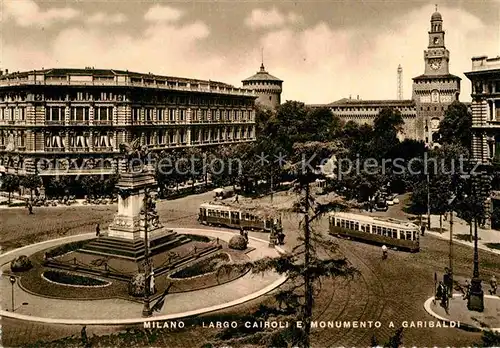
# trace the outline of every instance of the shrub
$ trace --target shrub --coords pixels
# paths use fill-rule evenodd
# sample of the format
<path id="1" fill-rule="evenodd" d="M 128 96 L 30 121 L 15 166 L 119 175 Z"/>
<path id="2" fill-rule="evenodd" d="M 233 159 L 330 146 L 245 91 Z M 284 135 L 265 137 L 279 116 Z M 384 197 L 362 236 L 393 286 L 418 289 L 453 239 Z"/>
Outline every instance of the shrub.
<path id="1" fill-rule="evenodd" d="M 108 283 L 98 279 L 90 277 L 63 272 L 59 271 L 46 271 L 42 274 L 47 279 L 57 283 L 69 285 L 92 286 L 102 285 L 106 285 Z"/>
<path id="2" fill-rule="evenodd" d="M 199 235 L 189 234 L 184 235 L 190 239 L 190 240 L 195 241 L 208 243 L 212 240 L 208 237 Z"/>
<path id="3" fill-rule="evenodd" d="M 232 237 L 230 241 L 229 242 L 229 248 L 239 250 L 245 250 L 247 247 L 247 241 L 244 236 L 239 235 L 235 235 L 237 236 Z"/>
<path id="4" fill-rule="evenodd" d="M 170 278 L 189 278 L 208 273 L 213 272 L 218 268 L 221 263 L 226 263 L 230 261 L 229 255 L 225 253 L 221 253 L 195 263 L 190 266 L 172 274 Z"/>
<path id="5" fill-rule="evenodd" d="M 26 271 L 32 268 L 33 266 L 30 260 L 27 256 L 23 255 L 21 255 L 12 261 L 10 266 L 12 271 L 15 272 L 19 272 Z"/>
<path id="6" fill-rule="evenodd" d="M 135 297 L 139 297 L 144 296 L 145 290 L 145 274 L 143 273 L 137 273 L 139 274 L 135 274 L 129 282 L 128 286 L 128 290 L 129 294 Z"/>

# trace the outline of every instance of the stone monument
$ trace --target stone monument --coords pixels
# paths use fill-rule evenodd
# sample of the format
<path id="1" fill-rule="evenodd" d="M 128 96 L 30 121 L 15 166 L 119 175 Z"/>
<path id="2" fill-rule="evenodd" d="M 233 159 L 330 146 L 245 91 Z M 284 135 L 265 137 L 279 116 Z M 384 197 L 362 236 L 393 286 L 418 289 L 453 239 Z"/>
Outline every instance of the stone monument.
<path id="1" fill-rule="evenodd" d="M 118 210 L 106 233 L 96 240 L 88 244 L 79 251 L 89 253 L 138 260 L 143 259 L 145 247 L 144 242 L 146 229 L 148 234 L 149 254 L 153 255 L 189 242 L 189 238 L 179 235 L 171 230 L 164 228 L 161 224 L 154 204 L 145 211 L 145 194 L 156 187 L 157 183 L 150 169 L 145 165 L 148 155 L 147 147 L 140 146 L 137 140 L 129 144 L 120 145 L 121 152 L 125 154 L 127 168 L 126 172 L 121 173 L 117 187 L 119 196 L 118 203 Z M 133 162 L 138 163 L 138 167 L 132 168 Z M 147 220 L 147 228 L 144 227 Z"/>

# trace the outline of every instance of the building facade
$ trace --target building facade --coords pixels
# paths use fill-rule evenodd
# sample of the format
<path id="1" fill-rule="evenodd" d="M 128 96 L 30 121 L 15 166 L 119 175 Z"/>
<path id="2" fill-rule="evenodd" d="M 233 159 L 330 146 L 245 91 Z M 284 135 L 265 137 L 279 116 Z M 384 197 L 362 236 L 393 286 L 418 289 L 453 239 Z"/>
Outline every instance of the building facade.
<path id="1" fill-rule="evenodd" d="M 115 70 L 88 69 L 56 69 L 11 73 L 0 76 L 0 173 L 25 174 L 53 175 L 57 172 L 65 174 L 113 174 L 119 170 L 119 145 L 138 138 L 153 151 L 157 151 L 194 146 L 199 147 L 255 141 L 255 95 L 253 91 L 237 88 L 224 83 Z"/>
<path id="2" fill-rule="evenodd" d="M 390 100 L 364 100 L 347 98 L 325 105 L 316 105 L 312 107 L 327 107 L 336 115 L 346 121 L 352 121 L 362 124 L 372 124 L 381 109 L 385 107 L 393 108 L 401 112 L 404 122 L 402 137 L 424 141 L 431 145 L 437 142 L 437 134 L 440 122 L 443 118 L 447 108 L 453 101 L 458 100 L 460 89 L 460 78 L 449 73 L 450 52 L 445 47 L 442 15 L 437 11 L 431 15 L 431 29 L 428 33 L 429 42 L 428 47 L 424 52 L 424 74 L 413 78 L 412 99 L 403 100 L 401 82 L 399 78 L 403 73 L 398 67 L 398 99 Z"/>
<path id="3" fill-rule="evenodd" d="M 483 56 L 472 58 L 472 71 L 464 73 L 472 83 L 472 102 L 471 106 L 472 112 L 472 157 L 478 162 L 486 165 L 500 162 L 500 57 L 490 58 Z"/>
<path id="4" fill-rule="evenodd" d="M 484 182 L 486 187 L 491 187 L 492 189 L 485 202 L 485 208 L 490 214 L 496 209 L 500 208 L 500 189 L 498 180 L 491 180 L 490 174 L 494 172 L 498 172 L 498 164 L 500 164 L 500 57 L 492 58 L 486 56 L 472 57 L 472 71 L 464 73 L 471 82 L 472 88 L 471 96 L 472 98 L 471 108 L 472 114 L 472 142 L 471 147 L 472 157 L 475 162 L 481 165 L 481 167 L 487 174 Z M 486 220 L 486 227 L 491 227 L 491 215 Z M 499 225 L 492 227 L 498 229 Z"/>
<path id="5" fill-rule="evenodd" d="M 276 109 L 281 103 L 282 85 L 283 81 L 271 75 L 266 71 L 263 63 L 262 63 L 259 71 L 254 75 L 242 81 L 243 88 L 254 91 L 258 97 L 256 102 L 264 106 L 272 109 Z"/>

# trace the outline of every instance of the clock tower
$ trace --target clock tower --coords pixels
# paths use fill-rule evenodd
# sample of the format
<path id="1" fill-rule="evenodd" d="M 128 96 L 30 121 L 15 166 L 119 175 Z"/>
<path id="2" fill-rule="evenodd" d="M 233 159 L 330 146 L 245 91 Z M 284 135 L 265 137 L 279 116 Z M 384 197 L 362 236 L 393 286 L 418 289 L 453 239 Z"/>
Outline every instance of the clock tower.
<path id="1" fill-rule="evenodd" d="M 443 19 L 436 6 L 436 12 L 432 14 L 430 23 L 432 28 L 428 33 L 429 44 L 427 48 L 424 52 L 424 59 L 425 67 L 424 74 L 417 77 L 413 78 L 413 96 L 417 109 L 416 111 L 417 115 L 418 138 L 431 145 L 439 142 L 438 136 L 439 124 L 443 117 L 446 109 L 453 101 L 458 100 L 460 89 L 460 78 L 449 73 L 449 65 L 450 53 L 445 46 L 445 33 L 443 27 Z"/>

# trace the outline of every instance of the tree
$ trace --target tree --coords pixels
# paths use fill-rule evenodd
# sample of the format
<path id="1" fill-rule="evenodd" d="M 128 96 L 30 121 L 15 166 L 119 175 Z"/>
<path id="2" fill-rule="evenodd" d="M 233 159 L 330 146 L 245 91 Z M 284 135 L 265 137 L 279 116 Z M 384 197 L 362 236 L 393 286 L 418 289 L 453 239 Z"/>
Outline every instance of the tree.
<path id="1" fill-rule="evenodd" d="M 455 101 L 449 105 L 445 113 L 444 119 L 440 122 L 439 131 L 440 143 L 445 144 L 458 144 L 469 150 L 471 145 L 472 133 L 471 134 L 472 120 L 472 116 L 466 105 L 458 101 Z"/>
<path id="2" fill-rule="evenodd" d="M 390 154 L 392 149 L 399 143 L 398 134 L 403 130 L 404 121 L 399 110 L 397 110 L 390 108 L 383 108 L 375 118 L 374 120 L 372 144 L 372 147 L 376 152 L 373 157 L 379 158 L 383 158 Z"/>
<path id="3" fill-rule="evenodd" d="M 266 308 L 260 315 L 267 316 L 271 315 L 279 317 L 292 323 L 289 327 L 270 332 L 251 332 L 248 340 L 260 345 L 311 347 L 310 336 L 312 315 L 315 295 L 321 286 L 321 279 L 328 277 L 347 277 L 355 275 L 356 271 L 345 258 L 337 258 L 330 256 L 331 252 L 336 250 L 337 245 L 313 228 L 314 223 L 330 209 L 346 207 L 346 203 L 340 200 L 321 205 L 314 197 L 310 189 L 310 183 L 318 177 L 315 170 L 322 158 L 330 157 L 338 148 L 338 144 L 313 142 L 295 144 L 293 149 L 296 155 L 291 165 L 298 176 L 296 191 L 298 195 L 298 205 L 302 219 L 300 227 L 302 233 L 299 239 L 299 244 L 292 251 L 275 258 L 268 257 L 254 262 L 248 262 L 241 264 L 229 264 L 221 265 L 218 271 L 230 270 L 236 267 L 244 269 L 250 267 L 255 273 L 259 273 L 273 270 L 280 274 L 286 274 L 290 281 L 290 288 L 280 290 L 276 295 L 275 299 L 280 304 L 278 308 Z M 299 321 L 303 326 L 296 325 Z M 238 343 L 244 343 L 240 338 Z M 225 339 L 231 338 L 224 335 Z M 225 341 L 226 344 L 234 343 Z"/>
<path id="4" fill-rule="evenodd" d="M 41 178 L 37 175 L 28 175 L 23 177 L 22 178 L 20 184 L 25 188 L 30 190 L 30 195 L 32 201 L 33 199 L 33 191 L 40 187 L 42 183 Z"/>
<path id="5" fill-rule="evenodd" d="M 8 174 L 3 177 L 3 189 L 5 189 L 8 193 L 8 202 L 10 205 L 11 201 L 11 194 L 19 188 L 20 181 L 18 176 Z"/>

